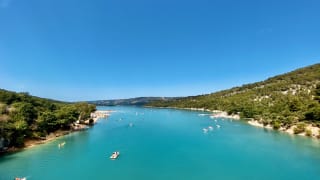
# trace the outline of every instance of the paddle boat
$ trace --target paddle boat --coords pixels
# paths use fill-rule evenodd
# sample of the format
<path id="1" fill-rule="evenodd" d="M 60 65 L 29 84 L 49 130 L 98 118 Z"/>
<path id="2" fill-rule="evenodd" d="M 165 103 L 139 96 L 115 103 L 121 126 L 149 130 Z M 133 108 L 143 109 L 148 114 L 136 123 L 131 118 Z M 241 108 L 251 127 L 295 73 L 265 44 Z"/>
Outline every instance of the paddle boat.
<path id="1" fill-rule="evenodd" d="M 16 177 L 15 180 L 27 180 L 26 177 L 20 178 Z"/>
<path id="2" fill-rule="evenodd" d="M 110 157 L 110 159 L 115 160 L 113 159 L 117 159 L 120 154 L 120 152 L 116 151 L 115 153 L 114 151 Z"/>
<path id="3" fill-rule="evenodd" d="M 61 142 L 63 143 L 59 143 L 58 146 L 60 148 L 61 148 L 67 143 L 65 142 Z"/>
<path id="4" fill-rule="evenodd" d="M 203 130 L 203 133 L 207 133 L 208 131 L 209 130 L 205 128 L 201 129 Z"/>

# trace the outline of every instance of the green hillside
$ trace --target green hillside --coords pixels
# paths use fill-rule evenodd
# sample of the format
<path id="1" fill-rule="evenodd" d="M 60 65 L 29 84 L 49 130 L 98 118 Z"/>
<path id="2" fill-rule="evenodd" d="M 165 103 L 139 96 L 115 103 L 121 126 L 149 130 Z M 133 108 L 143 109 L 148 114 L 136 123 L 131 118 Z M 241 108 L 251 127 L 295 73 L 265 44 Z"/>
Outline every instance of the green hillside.
<path id="1" fill-rule="evenodd" d="M 23 146 L 26 139 L 41 139 L 50 133 L 59 130 L 69 130 L 71 124 L 79 119 L 82 120 L 90 118 L 90 113 L 96 109 L 95 105 L 90 105 L 86 103 L 80 103 L 74 104 L 46 99 L 32 96 L 27 93 L 18 93 L 0 89 L 0 152 L 6 147 L 13 147 L 11 146 L 19 147 Z"/>
<path id="2" fill-rule="evenodd" d="M 149 106 L 162 107 L 193 108 L 203 108 L 211 110 L 219 110 L 226 111 L 230 114 L 239 114 L 243 118 L 252 118 L 257 120 L 266 125 L 268 124 L 273 125 L 274 128 L 287 127 L 287 128 L 295 124 L 303 124 L 304 121 L 320 127 L 320 64 L 316 64 L 314 65 L 299 69 L 282 75 L 276 76 L 260 82 L 244 85 L 240 87 L 236 87 L 207 95 L 195 96 L 177 99 L 170 101 L 155 101 L 149 104 Z"/>

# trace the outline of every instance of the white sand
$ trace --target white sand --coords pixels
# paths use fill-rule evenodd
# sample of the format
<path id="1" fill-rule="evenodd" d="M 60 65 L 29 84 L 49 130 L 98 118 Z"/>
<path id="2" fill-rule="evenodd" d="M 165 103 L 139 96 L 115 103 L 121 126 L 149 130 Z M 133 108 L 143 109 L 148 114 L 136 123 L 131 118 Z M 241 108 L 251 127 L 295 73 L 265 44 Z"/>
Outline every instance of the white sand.
<path id="1" fill-rule="evenodd" d="M 240 118 L 240 116 L 238 115 L 228 115 L 228 113 L 226 112 L 221 111 L 217 112 L 219 111 L 214 111 L 215 114 L 214 114 L 209 117 L 214 118 L 223 118 L 234 119 L 239 120 Z"/>
<path id="2" fill-rule="evenodd" d="M 96 122 L 97 124 L 97 121 L 101 118 L 106 118 L 110 116 L 110 114 L 114 111 L 106 110 L 98 110 L 94 112 L 90 115 L 93 120 L 94 125 Z M 86 120 L 85 123 L 89 124 L 89 120 Z"/>

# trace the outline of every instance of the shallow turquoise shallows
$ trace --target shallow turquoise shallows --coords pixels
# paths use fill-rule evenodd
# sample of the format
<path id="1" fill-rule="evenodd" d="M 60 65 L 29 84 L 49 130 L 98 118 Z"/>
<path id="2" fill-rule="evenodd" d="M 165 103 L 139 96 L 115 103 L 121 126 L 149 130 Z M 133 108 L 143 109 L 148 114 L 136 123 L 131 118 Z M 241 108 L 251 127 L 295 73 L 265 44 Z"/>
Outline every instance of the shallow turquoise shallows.
<path id="1" fill-rule="evenodd" d="M 105 180 L 109 179 L 122 180 L 126 179 L 149 180 L 165 180 L 174 179 L 178 180 L 221 179 L 307 179 L 320 179 L 320 145 L 319 140 L 289 135 L 271 130 L 266 130 L 248 125 L 246 122 L 226 119 L 211 119 L 208 115 L 201 112 L 165 109 L 158 109 L 115 106 L 117 107 L 99 107 L 99 109 L 117 110 L 107 119 L 101 119 L 96 126 L 84 132 L 73 133 L 49 143 L 16 153 L 0 157 L 0 180 L 10 180 L 16 177 L 26 177 L 33 180 L 43 180 L 72 179 L 80 180 L 97 179 Z M 121 151 L 118 160 L 110 160 L 109 158 L 113 151 Z M 65 147 L 59 149 L 57 144 L 66 141 Z M 208 128 L 208 133 L 203 132 L 203 128 Z M 214 128 L 210 130 L 209 126 Z"/>

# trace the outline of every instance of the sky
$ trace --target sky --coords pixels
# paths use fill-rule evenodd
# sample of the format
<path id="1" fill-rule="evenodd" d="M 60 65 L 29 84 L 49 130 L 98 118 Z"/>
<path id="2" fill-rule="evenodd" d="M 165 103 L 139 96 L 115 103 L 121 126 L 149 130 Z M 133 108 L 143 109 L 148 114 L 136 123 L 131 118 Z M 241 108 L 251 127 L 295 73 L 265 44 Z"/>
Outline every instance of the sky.
<path id="1" fill-rule="evenodd" d="M 0 88 L 20 92 L 28 92 L 33 95 L 60 100 L 71 101 L 126 98 L 145 96 L 184 96 L 204 94 L 262 80 L 305 66 L 320 63 L 320 0 L 149 0 L 0 0 Z"/>

